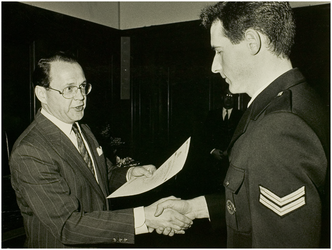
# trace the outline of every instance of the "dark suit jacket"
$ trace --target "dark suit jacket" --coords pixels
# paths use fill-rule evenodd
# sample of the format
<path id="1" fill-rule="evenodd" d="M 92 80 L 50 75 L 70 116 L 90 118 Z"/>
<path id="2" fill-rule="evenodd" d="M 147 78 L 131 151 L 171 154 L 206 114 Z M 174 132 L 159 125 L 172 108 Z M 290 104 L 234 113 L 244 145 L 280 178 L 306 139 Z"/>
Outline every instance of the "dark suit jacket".
<path id="1" fill-rule="evenodd" d="M 328 220 L 326 227 L 322 226 L 325 221 L 324 214 L 326 192 L 328 188 L 329 137 L 328 110 L 318 102 L 318 98 L 311 89 L 298 69 L 293 69 L 282 75 L 273 82 L 261 93 L 257 97 L 243 115 L 233 137 L 229 147 L 230 165 L 224 183 L 226 197 L 206 196 L 208 204 L 212 223 L 224 223 L 226 218 L 227 230 L 227 246 L 234 247 L 319 247 L 321 235 L 329 228 Z M 225 215 L 220 212 L 222 208 L 226 208 Z"/>
<path id="2" fill-rule="evenodd" d="M 98 184 L 86 165 L 83 159 L 69 138 L 55 125 L 39 112 L 34 120 L 18 139 L 14 145 L 10 159 L 12 185 L 16 193 L 17 201 L 22 214 L 27 238 L 26 245 L 33 248 L 42 247 L 52 248 L 80 246 L 88 247 L 97 244 L 105 244 L 118 242 L 127 243 L 134 243 L 134 221 L 132 209 L 128 209 L 116 211 L 110 211 L 109 201 L 105 197 L 126 181 L 126 168 L 114 168 L 103 154 L 99 155 L 97 149 L 99 145 L 89 128 L 85 125 L 80 126 L 92 152 L 100 184 Z"/>
<path id="3" fill-rule="evenodd" d="M 206 119 L 204 129 L 204 138 L 206 145 L 206 153 L 210 153 L 212 149 L 216 148 L 222 150 L 222 151 L 226 150 L 230 142 L 236 127 L 243 113 L 241 110 L 233 109 L 231 113 L 230 117 L 227 123 L 224 121 L 222 116 L 223 108 L 219 108 L 221 109 L 210 110 Z"/>

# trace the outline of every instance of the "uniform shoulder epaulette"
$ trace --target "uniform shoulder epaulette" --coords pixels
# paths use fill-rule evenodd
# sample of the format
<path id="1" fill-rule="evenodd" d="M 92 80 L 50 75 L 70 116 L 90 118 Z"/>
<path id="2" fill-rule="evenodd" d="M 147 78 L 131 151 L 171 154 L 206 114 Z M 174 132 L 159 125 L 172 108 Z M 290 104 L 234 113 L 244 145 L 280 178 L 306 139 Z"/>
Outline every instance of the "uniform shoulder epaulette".
<path id="1" fill-rule="evenodd" d="M 279 112 L 291 112 L 292 108 L 292 99 L 291 101 L 292 95 L 291 97 L 292 93 L 290 90 L 284 90 L 280 92 L 279 92 L 276 97 L 272 100 L 270 104 L 267 108 L 265 113 L 268 114 L 268 113 Z"/>

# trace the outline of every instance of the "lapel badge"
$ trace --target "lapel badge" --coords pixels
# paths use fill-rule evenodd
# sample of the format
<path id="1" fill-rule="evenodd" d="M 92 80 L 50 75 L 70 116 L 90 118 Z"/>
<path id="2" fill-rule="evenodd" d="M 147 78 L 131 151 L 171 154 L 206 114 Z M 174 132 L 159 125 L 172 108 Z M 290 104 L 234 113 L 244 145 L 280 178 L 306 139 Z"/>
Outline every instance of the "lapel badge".
<path id="1" fill-rule="evenodd" d="M 228 211 L 232 216 L 236 211 L 236 209 L 234 204 L 229 200 L 227 200 L 226 205 Z"/>
<path id="2" fill-rule="evenodd" d="M 100 146 L 97 148 L 96 149 L 99 157 L 100 156 L 104 153 L 103 152 L 102 147 Z"/>

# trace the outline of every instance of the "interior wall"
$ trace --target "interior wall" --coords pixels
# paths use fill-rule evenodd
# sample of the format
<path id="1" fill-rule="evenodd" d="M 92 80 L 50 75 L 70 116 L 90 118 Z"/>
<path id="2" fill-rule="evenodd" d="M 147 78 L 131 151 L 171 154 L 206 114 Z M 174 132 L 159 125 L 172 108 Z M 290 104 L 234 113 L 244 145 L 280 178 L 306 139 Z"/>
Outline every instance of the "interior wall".
<path id="1" fill-rule="evenodd" d="M 21 2 L 26 4 L 60 13 L 78 18 L 113 28 L 122 29 L 130 29 L 142 27 L 187 21 L 198 20 L 200 11 L 205 5 L 216 3 L 217 2 L 201 1 L 182 1 L 184 2 L 176 1 L 169 2 L 163 1 L 148 1 L 144 2 L 140 1 L 124 1 L 116 2 L 112 1 L 94 2 L 79 2 L 81 1 L 69 2 L 65 1 L 59 2 L 47 1 L 39 2 L 35 2 Z M 295 8 L 306 6 L 311 6 L 329 3 L 328 1 L 293 1 L 289 3 Z"/>
<path id="2" fill-rule="evenodd" d="M 147 2 L 120 2 L 120 30 L 142 27 L 146 27 L 156 25 L 168 24 L 188 21 L 197 20 L 199 19 L 200 10 L 207 5 L 215 4 L 217 2 L 176 2 L 178 1 L 170 2 L 155 2 L 151 1 Z"/>
<path id="3" fill-rule="evenodd" d="M 47 1 L 39 2 L 35 2 L 23 2 L 22 3 L 33 6 L 63 14 L 77 18 L 113 28 L 120 29 L 119 22 L 119 2 L 81 2 L 77 1 L 73 2 L 65 2 L 67 1 L 59 2 Z"/>

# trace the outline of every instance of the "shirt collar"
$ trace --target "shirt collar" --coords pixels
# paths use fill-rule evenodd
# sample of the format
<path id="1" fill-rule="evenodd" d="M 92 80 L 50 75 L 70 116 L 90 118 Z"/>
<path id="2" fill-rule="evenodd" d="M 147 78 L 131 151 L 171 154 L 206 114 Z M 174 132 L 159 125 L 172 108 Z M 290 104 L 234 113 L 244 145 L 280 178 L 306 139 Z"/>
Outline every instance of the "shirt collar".
<path id="1" fill-rule="evenodd" d="M 41 109 L 41 114 L 42 114 L 52 122 L 62 131 L 68 136 L 70 135 L 72 128 L 72 124 L 69 124 L 62 121 L 50 114 L 44 109 Z"/>
<path id="2" fill-rule="evenodd" d="M 251 98 L 247 106 L 248 107 L 251 105 L 254 100 L 264 89 L 268 87 L 270 83 L 257 90 Z"/>

